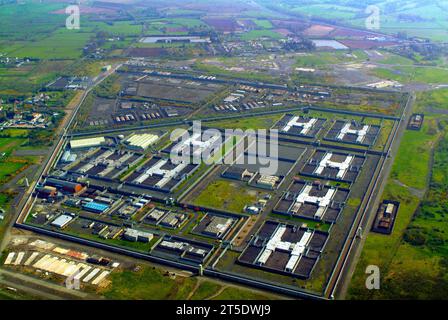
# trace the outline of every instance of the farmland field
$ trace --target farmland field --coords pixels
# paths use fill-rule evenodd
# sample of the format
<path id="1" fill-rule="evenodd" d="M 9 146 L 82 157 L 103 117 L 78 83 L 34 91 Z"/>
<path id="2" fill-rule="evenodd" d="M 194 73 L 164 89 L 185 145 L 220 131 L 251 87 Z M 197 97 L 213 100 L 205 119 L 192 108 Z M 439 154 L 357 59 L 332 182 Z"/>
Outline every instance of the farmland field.
<path id="1" fill-rule="evenodd" d="M 440 298 L 446 290 L 447 284 L 444 275 L 446 268 L 445 257 L 446 249 L 443 245 L 444 241 L 444 214 L 440 215 L 446 203 L 439 196 L 444 189 L 446 184 L 446 121 L 436 116 L 426 115 L 424 126 L 421 131 L 406 131 L 403 138 L 386 187 L 381 199 L 395 200 L 400 202 L 400 207 L 393 233 L 388 235 L 369 233 L 349 289 L 349 297 L 353 299 L 376 299 L 405 298 L 417 299 Z M 364 284 L 364 268 L 370 264 L 379 265 L 383 278 L 381 290 L 366 290 Z M 425 109 L 428 96 L 440 96 L 437 92 L 430 94 L 420 94 L 416 108 L 420 111 Z M 414 285 L 416 278 L 425 278 L 424 284 L 417 289 Z M 436 144 L 438 144 L 433 157 L 432 150 Z M 427 180 L 432 170 L 432 181 Z M 429 194 L 424 193 L 429 186 Z"/>

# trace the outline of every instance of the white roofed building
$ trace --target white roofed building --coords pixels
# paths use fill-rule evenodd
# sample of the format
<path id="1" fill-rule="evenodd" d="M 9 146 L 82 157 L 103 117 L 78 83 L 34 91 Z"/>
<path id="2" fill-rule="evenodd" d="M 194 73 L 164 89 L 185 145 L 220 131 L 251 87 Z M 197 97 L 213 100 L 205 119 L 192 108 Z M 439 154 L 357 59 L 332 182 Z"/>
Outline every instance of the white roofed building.
<path id="1" fill-rule="evenodd" d="M 88 138 L 75 140 L 71 140 L 70 143 L 70 148 L 72 149 L 87 148 L 96 147 L 105 144 L 106 141 L 104 137 L 96 137 L 92 138 Z"/>
<path id="2" fill-rule="evenodd" d="M 139 151 L 143 151 L 147 149 L 150 145 L 154 144 L 159 138 L 157 135 L 151 134 L 134 134 L 125 140 L 124 142 L 129 148 L 134 149 Z"/>

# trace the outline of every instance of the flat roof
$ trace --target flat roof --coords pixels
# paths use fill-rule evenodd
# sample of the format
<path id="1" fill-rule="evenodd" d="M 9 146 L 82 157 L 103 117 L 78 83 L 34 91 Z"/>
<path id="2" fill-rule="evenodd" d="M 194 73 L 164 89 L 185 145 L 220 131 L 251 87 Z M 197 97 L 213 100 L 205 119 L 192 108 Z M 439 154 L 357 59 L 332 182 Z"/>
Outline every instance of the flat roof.
<path id="1" fill-rule="evenodd" d="M 90 209 L 94 210 L 103 211 L 107 210 L 109 207 L 108 205 L 103 204 L 92 201 L 93 202 L 89 202 L 83 205 L 84 208 Z"/>
<path id="2" fill-rule="evenodd" d="M 159 137 L 157 135 L 151 134 L 135 134 L 125 140 L 126 143 L 131 146 L 138 147 L 144 149 L 148 148 L 151 144 L 155 143 Z"/>
<path id="3" fill-rule="evenodd" d="M 51 225 L 62 228 L 63 227 L 72 220 L 73 220 L 73 217 L 68 215 L 63 214 L 55 219 L 51 224 Z"/>
<path id="4" fill-rule="evenodd" d="M 96 146 L 105 143 L 105 138 L 103 137 L 96 137 L 92 138 L 88 138 L 84 139 L 72 140 L 70 142 L 70 147 L 73 148 L 80 148 Z"/>

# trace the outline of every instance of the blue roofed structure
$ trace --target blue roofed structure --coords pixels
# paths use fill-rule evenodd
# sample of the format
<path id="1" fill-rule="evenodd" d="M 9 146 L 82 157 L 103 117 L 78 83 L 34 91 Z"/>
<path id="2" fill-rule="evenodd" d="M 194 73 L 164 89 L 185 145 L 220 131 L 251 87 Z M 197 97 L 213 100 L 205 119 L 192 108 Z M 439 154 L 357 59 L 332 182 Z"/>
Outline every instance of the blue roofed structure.
<path id="1" fill-rule="evenodd" d="M 85 209 L 85 210 L 97 213 L 102 213 L 109 209 L 109 206 L 101 203 L 99 203 L 92 201 L 93 202 L 89 202 L 83 205 L 83 209 Z"/>

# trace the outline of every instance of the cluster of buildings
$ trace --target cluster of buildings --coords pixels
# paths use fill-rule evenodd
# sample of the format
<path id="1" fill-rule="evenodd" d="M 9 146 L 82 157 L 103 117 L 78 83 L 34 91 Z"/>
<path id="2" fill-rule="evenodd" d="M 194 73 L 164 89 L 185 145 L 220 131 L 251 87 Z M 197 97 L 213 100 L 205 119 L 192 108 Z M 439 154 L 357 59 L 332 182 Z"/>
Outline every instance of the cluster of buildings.
<path id="1" fill-rule="evenodd" d="M 295 180 L 279 202 L 277 204 L 274 210 L 276 213 L 295 216 L 317 221 L 324 221 L 332 223 L 336 222 L 349 194 L 349 190 L 346 189 L 328 186 L 320 183 L 310 183 L 299 180 Z"/>
<path id="2" fill-rule="evenodd" d="M 289 275 L 301 278 L 309 278 L 327 242 L 328 233 L 319 231 L 312 230 L 299 226 L 286 224 L 270 221 L 266 221 L 260 228 L 238 259 L 238 263 L 272 272 Z"/>
<path id="3" fill-rule="evenodd" d="M 356 179 L 362 168 L 366 159 L 365 156 L 327 150 L 321 149 L 317 149 L 307 162 L 306 162 L 301 171 L 302 174 L 310 177 L 321 178 L 337 181 L 353 183 Z"/>
<path id="4" fill-rule="evenodd" d="M 193 263 L 197 265 L 204 263 L 211 253 L 213 249 L 213 245 L 188 239 L 175 236 L 169 236 L 167 235 L 160 240 L 157 244 L 152 251 L 152 254 L 162 257 L 166 257 L 180 261 L 183 261 L 189 263 Z"/>
<path id="5" fill-rule="evenodd" d="M 50 121 L 48 115 L 40 112 L 16 112 L 12 118 L 7 120 L 0 125 L 3 128 L 17 128 L 32 129 L 39 128 L 41 129 L 49 127 Z"/>
<path id="6" fill-rule="evenodd" d="M 356 121 L 348 121 L 336 120 L 324 139 L 326 140 L 335 141 L 366 146 L 370 146 L 374 144 L 378 135 L 380 130 L 380 126 L 376 125 L 367 124 Z"/>
<path id="7" fill-rule="evenodd" d="M 105 281 L 113 269 L 118 267 L 120 263 L 111 261 L 110 259 L 94 255 L 57 246 L 52 243 L 38 239 L 24 246 L 21 247 L 19 252 L 13 251 L 9 252 L 4 262 L 4 266 L 24 267 L 47 272 L 70 281 L 65 282 L 74 284 L 76 282 L 82 285 L 86 285 L 101 286 Z"/>

